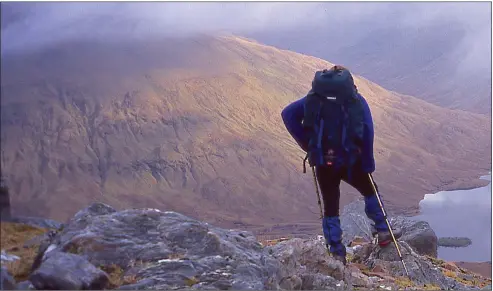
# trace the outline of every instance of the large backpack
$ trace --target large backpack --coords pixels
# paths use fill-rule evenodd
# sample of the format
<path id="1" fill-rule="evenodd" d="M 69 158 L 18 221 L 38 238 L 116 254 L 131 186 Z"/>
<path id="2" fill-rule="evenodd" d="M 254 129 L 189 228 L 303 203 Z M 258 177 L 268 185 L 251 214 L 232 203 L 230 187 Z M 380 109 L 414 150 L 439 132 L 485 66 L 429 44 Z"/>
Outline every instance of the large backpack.
<path id="1" fill-rule="evenodd" d="M 312 83 L 312 88 L 306 97 L 303 124 L 305 132 L 309 137 L 308 152 L 304 162 L 308 159 L 310 166 L 326 166 L 330 165 L 338 168 L 343 167 L 349 170 L 357 161 L 364 132 L 363 119 L 363 105 L 360 99 L 351 74 L 345 67 L 335 66 L 329 70 L 317 71 Z M 327 154 L 330 149 L 334 152 L 330 158 Z M 306 172 L 305 162 L 303 171 Z"/>

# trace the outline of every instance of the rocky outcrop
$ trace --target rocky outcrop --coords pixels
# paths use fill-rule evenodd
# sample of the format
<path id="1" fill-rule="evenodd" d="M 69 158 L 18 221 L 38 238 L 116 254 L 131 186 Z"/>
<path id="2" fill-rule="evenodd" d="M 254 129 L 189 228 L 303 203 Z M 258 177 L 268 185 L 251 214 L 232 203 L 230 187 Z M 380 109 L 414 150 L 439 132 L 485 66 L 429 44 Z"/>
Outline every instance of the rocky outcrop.
<path id="1" fill-rule="evenodd" d="M 108 205 L 96 203 L 77 213 L 57 234 L 48 236 L 50 240 L 41 247 L 37 262 L 29 279 L 24 285 L 42 289 L 111 289 L 130 290 L 153 289 L 200 289 L 311 290 L 328 289 L 332 290 L 365 289 L 420 289 L 431 286 L 467 290 L 473 288 L 463 282 L 476 282 L 479 288 L 491 284 L 491 280 L 478 277 L 467 278 L 460 268 L 449 270 L 439 260 L 417 254 L 405 241 L 400 243 L 406 265 L 410 272 L 412 281 L 405 279 L 403 269 L 393 246 L 383 248 L 361 241 L 348 249 L 352 255 L 348 256 L 349 265 L 345 266 L 327 255 L 323 239 L 316 238 L 310 239 L 293 238 L 270 246 L 262 246 L 251 232 L 223 229 L 174 212 L 151 209 L 136 209 L 117 211 Z"/>
<path id="2" fill-rule="evenodd" d="M 279 262 L 264 252 L 261 245 L 250 232 L 221 229 L 174 212 L 164 212 L 154 209 L 136 209 L 117 212 L 112 208 L 103 204 L 94 204 L 79 212 L 55 238 L 48 250 L 56 252 L 68 252 L 80 255 L 96 266 L 105 266 L 116 265 L 123 269 L 126 275 L 136 276 L 137 280 L 146 279 L 146 284 L 161 289 L 194 287 L 204 289 L 264 289 L 269 279 L 274 285 L 277 281 L 273 279 L 279 267 Z M 40 269 L 46 263 L 42 261 Z"/>
<path id="3" fill-rule="evenodd" d="M 395 217 L 391 222 L 393 226 L 400 227 L 403 231 L 403 235 L 400 240 L 405 241 L 408 245 L 412 247 L 414 251 L 421 255 L 427 255 L 436 258 L 438 253 L 438 239 L 435 233 L 431 227 L 428 222 L 422 221 L 416 221 L 409 218 L 403 217 Z"/>
<path id="4" fill-rule="evenodd" d="M 393 215 L 389 212 L 389 217 L 392 227 L 402 228 L 403 234 L 400 240 L 405 242 L 410 246 L 419 254 L 437 257 L 438 241 L 436 234 L 428 223 L 424 221 L 417 221 L 413 218 Z M 341 215 L 341 223 L 343 230 L 343 242 L 348 245 L 356 235 L 365 239 L 369 242 L 372 238 L 372 233 L 373 229 L 372 224 L 373 222 L 366 217 L 364 210 L 364 201 L 358 200 L 345 206 Z"/>
<path id="5" fill-rule="evenodd" d="M 55 289 L 74 290 L 97 290 L 105 288 L 109 281 L 107 274 L 90 263 L 85 259 L 77 255 L 55 251 L 52 251 L 47 254 L 48 256 L 37 270 L 32 273 L 29 280 L 37 290 L 51 290 Z"/>
<path id="6" fill-rule="evenodd" d="M 399 242 L 399 244 L 403 260 L 409 272 L 409 275 L 415 285 L 421 286 L 430 285 L 436 285 L 441 289 L 449 290 L 454 289 L 467 290 L 469 286 L 467 286 L 445 275 L 440 268 L 433 264 L 430 259 L 426 259 L 418 254 L 405 242 Z M 378 266 L 383 269 L 387 270 L 390 275 L 394 278 L 403 277 L 407 277 L 395 247 L 391 247 L 381 248 L 375 245 L 367 244 L 358 250 L 354 256 L 353 262 L 357 263 L 361 263 L 368 267 L 368 269 L 372 269 Z"/>

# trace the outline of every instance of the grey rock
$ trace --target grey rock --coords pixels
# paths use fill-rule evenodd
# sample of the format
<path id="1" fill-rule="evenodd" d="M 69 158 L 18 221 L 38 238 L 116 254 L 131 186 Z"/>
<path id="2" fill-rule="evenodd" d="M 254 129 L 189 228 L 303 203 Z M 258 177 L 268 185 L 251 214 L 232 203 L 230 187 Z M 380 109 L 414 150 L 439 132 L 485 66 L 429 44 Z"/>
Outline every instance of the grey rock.
<path id="1" fill-rule="evenodd" d="M 11 262 L 21 259 L 18 256 L 14 255 L 7 254 L 3 249 L 0 254 L 0 261 L 5 262 Z"/>
<path id="2" fill-rule="evenodd" d="M 5 267 L 4 269 L 3 265 L 0 269 L 0 290 L 17 290 L 16 283 L 14 279 L 9 273 Z"/>
<path id="3" fill-rule="evenodd" d="M 419 221 L 414 218 L 399 216 L 388 214 L 390 222 L 393 228 L 398 228 L 402 229 L 403 235 L 399 240 L 405 242 L 409 245 L 419 254 L 424 255 L 428 255 L 433 257 L 437 257 L 438 239 L 430 224 L 424 221 Z M 371 242 L 371 234 L 373 230 L 372 221 L 366 217 L 364 210 L 364 200 L 357 200 L 345 206 L 340 216 L 341 222 L 341 226 L 343 230 L 343 243 L 347 245 L 356 236 L 360 236 Z"/>
<path id="4" fill-rule="evenodd" d="M 359 236 L 367 240 L 371 241 L 373 228 L 372 227 L 372 221 L 366 217 L 364 210 L 364 201 L 360 200 L 357 200 L 345 206 L 342 211 L 340 216 L 342 231 L 343 229 L 343 244 L 348 245 L 355 236 Z"/>
<path id="5" fill-rule="evenodd" d="M 174 212 L 162 212 L 152 209 L 137 209 L 103 214 L 92 211 L 80 211 L 59 235 L 59 248 L 64 251 L 75 250 L 80 254 L 88 258 L 92 263 L 105 265 L 114 263 L 123 266 L 127 265 L 130 260 L 153 261 L 179 255 L 193 259 L 219 255 L 226 256 L 242 256 L 242 259 L 249 259 L 258 258 L 259 254 L 255 252 L 245 252 L 241 250 L 245 248 L 255 251 L 262 250 L 252 233 L 223 230 L 195 220 Z M 92 207 L 98 209 L 108 209 L 103 207 Z M 107 250 L 118 250 L 112 253 Z"/>
<path id="6" fill-rule="evenodd" d="M 405 242 L 399 242 L 400 250 L 405 264 L 409 272 L 410 277 L 413 282 L 418 285 L 429 284 L 436 284 L 442 289 L 453 289 L 459 286 L 455 280 L 447 277 L 426 258 L 418 254 Z M 355 262 L 364 264 L 370 269 L 371 269 L 378 264 L 384 267 L 394 277 L 399 276 L 406 277 L 406 274 L 395 247 L 393 244 L 382 248 L 377 245 L 368 244 L 364 246 L 355 253 Z"/>
<path id="7" fill-rule="evenodd" d="M 394 224 L 399 227 L 401 227 L 403 231 L 403 235 L 400 240 L 405 242 L 413 248 L 418 254 L 423 255 L 427 255 L 436 258 L 438 250 L 438 239 L 435 233 L 431 227 L 428 222 L 422 221 L 417 221 L 400 217 L 399 217 L 394 220 Z"/>
<path id="8" fill-rule="evenodd" d="M 148 287 L 155 285 L 156 285 L 157 282 L 153 279 L 143 279 L 134 284 L 130 284 L 121 286 L 116 290 L 141 290 L 148 289 Z"/>
<path id="9" fill-rule="evenodd" d="M 222 229 L 175 212 L 152 209 L 136 209 L 117 211 L 107 205 L 96 203 L 80 211 L 46 245 L 40 252 L 40 266 L 34 273 L 51 272 L 56 268 L 55 263 L 72 267 L 56 258 L 60 253 L 74 253 L 94 265 L 103 266 L 116 265 L 122 268 L 125 276 L 135 276 L 138 283 L 122 286 L 120 290 L 139 289 L 264 290 L 307 290 L 320 289 L 343 290 L 350 288 L 378 289 L 381 279 L 367 276 L 357 269 L 346 267 L 328 255 L 323 240 L 313 239 L 291 239 L 263 249 L 251 232 Z M 442 289 L 463 287 L 459 282 L 444 276 L 429 259 L 420 255 L 405 241 L 400 241 L 401 250 L 413 281 L 417 284 L 438 284 Z M 405 276 L 402 266 L 393 244 L 385 248 L 369 244 L 351 248 L 354 261 L 365 265 L 370 269 L 378 265 L 389 271 L 391 276 Z M 76 278 L 60 271 L 52 280 L 66 280 L 65 285 L 81 287 L 89 284 L 78 282 Z M 408 219 L 399 221 L 397 216 L 397 222 L 408 229 L 408 236 L 420 232 L 420 224 Z"/>
<path id="10" fill-rule="evenodd" d="M 280 269 L 278 275 L 281 282 L 288 280 L 296 276 L 302 279 L 302 289 L 309 289 L 313 288 L 317 289 L 331 287 L 336 288 L 336 282 L 344 279 L 344 267 L 342 263 L 334 259 L 327 254 L 324 242 L 317 240 L 292 239 L 267 248 L 269 253 L 275 258 L 280 261 Z M 330 277 L 330 280 L 325 277 Z"/>
<path id="11" fill-rule="evenodd" d="M 344 282 L 337 280 L 330 276 L 314 273 L 308 274 L 302 274 L 301 276 L 302 282 L 302 286 L 301 290 L 346 290 L 346 286 Z"/>
<path id="12" fill-rule="evenodd" d="M 17 284 L 17 290 L 36 290 L 32 283 L 29 281 L 24 281 Z"/>
<path id="13" fill-rule="evenodd" d="M 102 289 L 108 284 L 109 280 L 108 275 L 104 272 L 97 268 L 82 257 L 76 255 L 55 251 L 50 253 L 37 270 L 30 275 L 29 279 L 35 287 L 37 289 L 51 289 L 80 290 L 85 290 L 89 289 L 96 290 Z"/>
<path id="14" fill-rule="evenodd" d="M 279 285 L 282 289 L 289 290 L 301 290 L 303 285 L 303 281 L 300 277 L 296 275 L 291 275 L 293 276 L 287 276 L 281 279 L 280 283 L 279 281 Z"/>
<path id="15" fill-rule="evenodd" d="M 221 229 L 175 212 L 164 212 L 154 209 L 132 209 L 118 212 L 104 204 L 96 203 L 80 211 L 74 216 L 53 241 L 57 243 L 53 251 L 77 253 L 95 265 L 119 265 L 126 271 L 134 270 L 137 278 L 154 280 L 154 285 L 147 288 L 169 289 L 174 288 L 225 289 L 265 289 L 264 283 L 271 281 L 275 284 L 276 260 L 265 255 L 263 248 L 251 232 Z M 131 267 L 136 262 L 141 262 L 141 266 Z"/>
<path id="16" fill-rule="evenodd" d="M 349 271 L 345 273 L 345 276 L 344 281 L 346 282 L 353 287 L 368 287 L 372 285 L 373 285 L 373 283 L 368 276 L 367 276 L 360 272 L 350 271 Z"/>

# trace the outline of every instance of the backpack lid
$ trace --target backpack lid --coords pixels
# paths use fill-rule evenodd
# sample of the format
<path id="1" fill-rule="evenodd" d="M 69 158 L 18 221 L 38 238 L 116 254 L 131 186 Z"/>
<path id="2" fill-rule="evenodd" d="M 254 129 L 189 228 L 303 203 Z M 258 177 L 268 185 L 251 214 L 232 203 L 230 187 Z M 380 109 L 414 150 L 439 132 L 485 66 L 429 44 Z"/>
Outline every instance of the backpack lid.
<path id="1" fill-rule="evenodd" d="M 356 93 L 356 88 L 351 73 L 345 68 L 337 65 L 328 70 L 326 69 L 321 71 L 317 71 L 312 82 L 312 92 L 324 97 L 335 97 L 338 101 L 342 101 L 346 99 L 354 98 Z"/>

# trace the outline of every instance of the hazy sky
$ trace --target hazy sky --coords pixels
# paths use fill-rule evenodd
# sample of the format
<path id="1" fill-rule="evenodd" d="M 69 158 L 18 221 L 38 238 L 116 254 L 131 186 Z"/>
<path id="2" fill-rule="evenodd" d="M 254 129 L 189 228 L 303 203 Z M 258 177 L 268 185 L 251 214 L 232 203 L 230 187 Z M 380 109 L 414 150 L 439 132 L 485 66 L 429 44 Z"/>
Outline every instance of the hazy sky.
<path id="1" fill-rule="evenodd" d="M 357 38 L 367 37 L 374 30 L 384 26 L 401 27 L 411 26 L 426 29 L 434 24 L 453 21 L 461 24 L 466 34 L 457 42 L 456 49 L 461 51 L 463 67 L 491 69 L 491 4 L 487 2 L 336 2 L 329 3 L 317 2 L 306 3 L 298 2 L 168 2 L 127 3 L 121 2 L 95 2 L 7 3 L 3 2 L 2 6 L 2 54 L 28 49 L 35 49 L 54 42 L 68 39 L 133 40 L 152 36 L 184 36 L 195 33 L 229 32 L 239 34 L 250 34 L 262 31 L 288 31 L 293 28 L 327 25 L 327 30 L 345 35 L 348 42 L 355 43 Z M 438 31 L 435 33 L 448 33 L 445 31 Z"/>
<path id="2" fill-rule="evenodd" d="M 283 29 L 295 26 L 323 23 L 332 26 L 352 25 L 370 20 L 376 25 L 412 25 L 425 27 L 433 23 L 452 19 L 463 23 L 468 30 L 472 49 L 476 49 L 476 42 L 484 42 L 491 38 L 490 29 L 491 18 L 490 3 L 486 2 L 480 3 L 448 3 L 444 2 L 432 3 L 366 2 L 352 3 L 337 2 L 329 3 L 313 2 L 309 3 L 275 2 L 168 2 L 127 3 L 121 2 L 95 2 L 7 3 L 3 2 L 2 7 L 2 42 L 5 48 L 16 48 L 25 44 L 33 45 L 73 37 L 117 36 L 121 37 L 140 36 L 149 33 L 163 35 L 197 32 L 229 31 L 239 33 L 270 29 Z"/>

